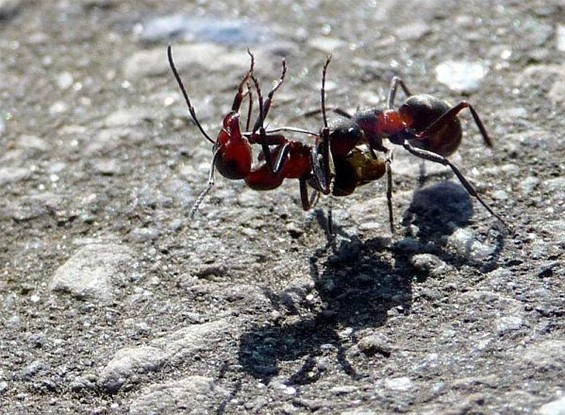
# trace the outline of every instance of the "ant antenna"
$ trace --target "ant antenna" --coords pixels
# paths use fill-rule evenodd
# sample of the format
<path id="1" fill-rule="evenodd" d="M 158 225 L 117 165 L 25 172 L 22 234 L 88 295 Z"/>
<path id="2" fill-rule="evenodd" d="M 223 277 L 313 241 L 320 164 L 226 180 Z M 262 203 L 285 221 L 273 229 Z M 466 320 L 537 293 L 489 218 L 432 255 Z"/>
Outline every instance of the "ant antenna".
<path id="1" fill-rule="evenodd" d="M 261 139 L 260 144 L 262 148 L 266 163 L 274 173 L 276 169 L 273 162 L 273 159 L 267 138 L 266 131 L 264 127 L 264 122 L 272 104 L 274 94 L 280 87 L 283 83 L 286 75 L 287 67 L 284 58 L 282 61 L 282 72 L 278 81 L 276 81 L 274 85 L 267 95 L 266 99 L 264 100 L 257 78 L 252 73 L 251 79 L 254 84 L 257 93 L 259 105 L 259 116 L 253 127 L 252 134 L 255 134 L 258 130 Z"/>
<path id="2" fill-rule="evenodd" d="M 257 120 L 253 128 L 253 133 L 263 127 L 263 122 L 267 115 L 271 107 L 274 94 L 281 86 L 283 84 L 287 70 L 286 61 L 283 57 L 282 62 L 282 70 L 280 78 L 275 82 L 273 87 L 268 94 L 265 102 L 260 95 L 260 91 L 257 79 L 252 75 L 252 79 L 256 87 L 259 96 L 260 112 L 260 116 Z"/>
<path id="3" fill-rule="evenodd" d="M 324 125 L 320 134 L 322 142 L 321 143 L 321 152 L 323 163 L 322 169 L 325 183 L 324 184 L 324 191 L 329 193 L 330 189 L 331 174 L 332 176 L 331 168 L 332 160 L 331 162 L 330 139 L 330 133 L 328 125 L 325 98 L 326 100 L 326 92 L 325 88 L 326 82 L 327 71 L 332 55 L 328 55 L 327 59 L 323 67 L 322 72 L 321 100 L 321 104 L 323 120 Z"/>
<path id="4" fill-rule="evenodd" d="M 252 115 L 253 109 L 253 96 L 250 83 L 248 81 L 247 84 L 247 94 L 249 98 L 249 102 L 247 115 L 245 131 L 249 131 L 250 124 L 250 120 Z"/>
<path id="5" fill-rule="evenodd" d="M 249 76 L 248 76 L 254 69 L 254 56 L 248 47 L 247 52 L 251 59 L 250 70 L 244 79 L 247 79 L 246 85 L 247 87 L 247 94 L 249 98 L 249 103 L 247 115 L 246 126 L 245 130 L 249 132 L 250 122 L 253 110 L 253 96 L 251 86 L 249 80 L 248 81 Z"/>
<path id="6" fill-rule="evenodd" d="M 215 142 L 206 132 L 197 118 L 195 110 L 191 103 L 183 83 L 178 72 L 173 59 L 172 52 L 172 48 L 170 43 L 167 48 L 167 53 L 170 66 L 177 82 L 180 88 L 186 103 L 188 107 L 189 112 L 193 120 L 203 135 L 207 140 L 213 144 L 215 144 Z"/>
<path id="7" fill-rule="evenodd" d="M 387 98 L 387 109 L 392 110 L 394 107 L 394 102 L 396 95 L 398 87 L 400 86 L 407 97 L 409 97 L 413 95 L 407 87 L 403 80 L 399 76 L 394 76 L 392 80 Z"/>
<path id="8" fill-rule="evenodd" d="M 250 76 L 254 84 L 257 93 L 259 105 L 259 116 L 253 128 L 252 133 L 253 134 L 259 130 L 261 139 L 260 145 L 261 145 L 264 157 L 267 164 L 272 170 L 274 169 L 272 155 L 269 147 L 266 141 L 266 133 L 263 125 L 265 114 L 265 107 L 262 94 L 257 78 L 253 75 Z"/>
<path id="9" fill-rule="evenodd" d="M 325 89 L 326 79 L 327 69 L 331 60 L 332 56 L 330 53 L 327 58 L 326 62 L 324 65 L 322 72 L 322 78 L 321 97 L 322 117 L 323 115 L 324 128 L 328 127 L 327 115 L 326 111 L 325 98 L 326 93 Z"/>

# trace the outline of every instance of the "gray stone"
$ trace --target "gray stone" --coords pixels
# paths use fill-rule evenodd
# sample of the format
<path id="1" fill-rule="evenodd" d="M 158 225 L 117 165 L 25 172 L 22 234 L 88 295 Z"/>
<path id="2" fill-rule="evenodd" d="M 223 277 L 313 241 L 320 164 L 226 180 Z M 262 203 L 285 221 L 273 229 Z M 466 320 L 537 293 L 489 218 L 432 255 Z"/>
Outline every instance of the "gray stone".
<path id="1" fill-rule="evenodd" d="M 49 286 L 49 290 L 67 292 L 78 298 L 82 298 L 98 300 L 104 303 L 110 302 L 114 296 L 115 286 L 129 280 L 126 275 L 134 260 L 134 253 L 132 249 L 122 244 L 110 243 L 97 243 L 84 246 L 62 265 L 56 271 L 52 277 Z"/>
<path id="2" fill-rule="evenodd" d="M 185 328 L 175 331 L 164 337 L 156 339 L 144 346 L 126 348 L 118 351 L 107 365 L 103 369 L 100 374 L 100 384 L 108 391 L 114 393 L 134 374 L 158 371 L 165 363 L 174 364 L 180 361 L 184 363 L 200 351 L 209 350 L 215 347 L 222 341 L 229 326 L 228 321 L 220 320 L 214 322 L 191 325 Z"/>
<path id="3" fill-rule="evenodd" d="M 190 376 L 178 380 L 152 385 L 143 389 L 140 395 L 131 402 L 129 409 L 129 413 L 133 415 L 158 414 L 162 413 L 173 414 L 203 414 L 213 412 L 218 406 L 228 395 L 227 391 L 216 385 L 213 378 L 202 376 Z"/>
<path id="4" fill-rule="evenodd" d="M 553 401 L 547 403 L 538 408 L 536 412 L 537 415 L 565 415 L 565 395 Z"/>

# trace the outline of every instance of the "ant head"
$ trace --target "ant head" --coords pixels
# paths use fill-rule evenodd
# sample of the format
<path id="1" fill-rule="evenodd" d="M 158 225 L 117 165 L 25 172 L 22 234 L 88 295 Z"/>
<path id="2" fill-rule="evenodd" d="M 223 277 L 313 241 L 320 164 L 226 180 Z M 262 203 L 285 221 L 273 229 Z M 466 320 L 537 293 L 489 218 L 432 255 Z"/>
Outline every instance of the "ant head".
<path id="1" fill-rule="evenodd" d="M 406 141 L 412 140 L 416 138 L 417 134 L 414 129 L 410 128 L 408 128 L 389 135 L 388 138 L 391 143 L 397 145 L 401 145 Z"/>
<path id="2" fill-rule="evenodd" d="M 330 140 L 332 143 L 331 149 L 333 157 L 344 157 L 364 138 L 364 133 L 358 124 L 349 120 L 343 120 L 333 126 L 330 130 Z"/>

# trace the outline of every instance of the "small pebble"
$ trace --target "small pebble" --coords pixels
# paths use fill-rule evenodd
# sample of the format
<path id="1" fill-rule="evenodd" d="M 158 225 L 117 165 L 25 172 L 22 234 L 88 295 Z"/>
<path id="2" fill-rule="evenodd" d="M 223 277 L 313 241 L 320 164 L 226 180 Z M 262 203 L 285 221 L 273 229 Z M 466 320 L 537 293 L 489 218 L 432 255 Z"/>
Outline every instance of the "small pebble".
<path id="1" fill-rule="evenodd" d="M 503 334 L 510 331 L 514 331 L 519 329 L 523 326 L 524 322 L 523 318 L 519 316 L 502 316 L 504 317 L 496 318 L 495 323 L 496 329 L 499 334 Z"/>
<path id="2" fill-rule="evenodd" d="M 561 24 L 560 23 L 557 27 L 556 32 L 556 46 L 557 50 L 561 52 L 565 52 L 565 25 Z"/>
<path id="3" fill-rule="evenodd" d="M 359 349 L 363 353 L 368 356 L 372 356 L 376 354 L 379 354 L 385 357 L 389 357 L 392 353 L 393 349 L 387 340 L 378 335 L 371 335 L 361 338 L 357 345 Z"/>
<path id="4" fill-rule="evenodd" d="M 405 391 L 410 390 L 414 386 L 412 381 L 407 377 L 400 377 L 396 378 L 387 378 L 384 383 L 386 388 L 395 391 Z"/>
<path id="5" fill-rule="evenodd" d="M 411 261 L 413 266 L 417 271 L 428 274 L 435 273 L 446 265 L 441 259 L 434 255 L 430 254 L 417 254 L 412 257 Z"/>
<path id="6" fill-rule="evenodd" d="M 482 81 L 488 72 L 488 67 L 484 64 L 480 62 L 454 61 L 449 60 L 439 64 L 435 69 L 437 81 L 446 85 L 451 89 L 460 93 L 471 93 L 479 90 Z"/>
<path id="7" fill-rule="evenodd" d="M 564 396 L 543 405 L 536 411 L 536 415 L 565 415 L 565 396 Z"/>
<path id="8" fill-rule="evenodd" d="M 176 14 L 160 17 L 153 17 L 143 22 L 136 29 L 137 35 L 141 41 L 154 43 L 174 39 L 181 39 L 196 42 L 210 42 L 219 44 L 248 46 L 263 43 L 274 38 L 273 33 L 255 19 L 251 25 L 248 21 L 235 18 L 227 20 L 210 17 L 193 16 L 182 14 Z"/>

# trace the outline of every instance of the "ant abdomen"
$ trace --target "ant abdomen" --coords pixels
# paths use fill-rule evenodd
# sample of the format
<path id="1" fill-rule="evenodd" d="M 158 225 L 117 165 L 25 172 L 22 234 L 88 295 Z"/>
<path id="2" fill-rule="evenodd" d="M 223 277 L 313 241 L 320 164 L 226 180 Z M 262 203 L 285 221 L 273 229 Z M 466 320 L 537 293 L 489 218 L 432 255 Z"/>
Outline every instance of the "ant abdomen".
<path id="1" fill-rule="evenodd" d="M 428 131 L 435 121 L 439 119 L 453 107 L 447 102 L 427 94 L 412 95 L 399 107 L 398 111 L 409 127 L 416 133 L 417 137 L 409 141 L 412 145 L 444 156 L 448 156 L 454 153 L 460 145 L 462 137 L 462 130 L 461 123 L 458 117 L 454 116 L 450 120 L 446 120 L 441 127 L 436 130 Z"/>

